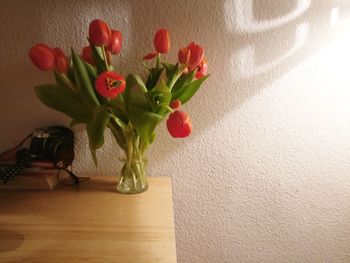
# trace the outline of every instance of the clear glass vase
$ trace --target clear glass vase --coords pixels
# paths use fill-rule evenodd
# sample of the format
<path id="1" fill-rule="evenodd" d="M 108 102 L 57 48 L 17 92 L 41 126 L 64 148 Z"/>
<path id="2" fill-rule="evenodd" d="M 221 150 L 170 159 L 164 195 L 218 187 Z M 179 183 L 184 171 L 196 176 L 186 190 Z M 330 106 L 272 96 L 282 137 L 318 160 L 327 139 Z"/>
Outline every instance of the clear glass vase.
<path id="1" fill-rule="evenodd" d="M 148 186 L 146 179 L 146 168 L 147 162 L 144 158 L 144 148 L 142 144 L 138 135 L 133 133 L 125 138 L 127 146 L 125 152 L 125 159 L 123 160 L 124 164 L 122 168 L 119 181 L 117 185 L 117 191 L 121 193 L 128 194 L 134 194 L 141 193 L 147 190 Z"/>

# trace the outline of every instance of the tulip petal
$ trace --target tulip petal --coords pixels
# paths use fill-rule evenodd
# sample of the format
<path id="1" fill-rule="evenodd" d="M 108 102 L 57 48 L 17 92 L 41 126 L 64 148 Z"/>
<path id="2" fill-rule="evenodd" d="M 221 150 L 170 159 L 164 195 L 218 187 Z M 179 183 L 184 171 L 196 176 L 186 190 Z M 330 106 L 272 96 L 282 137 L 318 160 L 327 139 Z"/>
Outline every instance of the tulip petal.
<path id="1" fill-rule="evenodd" d="M 157 53 L 148 53 L 147 55 L 143 56 L 143 58 L 141 59 L 146 60 L 150 60 L 154 58 L 159 54 Z"/>
<path id="2" fill-rule="evenodd" d="M 113 54 L 117 55 L 118 54 L 119 54 L 122 47 L 122 35 L 120 31 L 112 30 L 111 33 L 111 37 L 109 45 L 105 48 Z"/>

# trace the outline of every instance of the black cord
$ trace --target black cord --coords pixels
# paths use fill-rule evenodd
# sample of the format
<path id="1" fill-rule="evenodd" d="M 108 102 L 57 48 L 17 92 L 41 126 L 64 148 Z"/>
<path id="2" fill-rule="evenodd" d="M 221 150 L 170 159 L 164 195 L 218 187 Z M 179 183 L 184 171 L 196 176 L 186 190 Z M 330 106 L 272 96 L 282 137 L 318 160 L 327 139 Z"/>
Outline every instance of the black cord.
<path id="1" fill-rule="evenodd" d="M 16 149 L 17 149 L 23 145 L 25 141 L 31 137 L 32 137 L 33 133 L 31 133 L 28 135 L 16 146 L 1 153 L 0 154 L 0 159 L 5 155 L 10 152 Z"/>
<path id="2" fill-rule="evenodd" d="M 77 185 L 84 182 L 88 181 L 91 178 L 89 177 L 80 178 L 78 177 L 72 172 L 72 165 L 71 167 L 71 171 L 66 168 L 59 168 L 56 174 L 56 175 L 58 182 L 64 186 L 68 186 Z M 72 180 L 72 183 L 65 183 L 60 177 L 60 173 L 62 170 L 66 171 L 69 175 Z"/>

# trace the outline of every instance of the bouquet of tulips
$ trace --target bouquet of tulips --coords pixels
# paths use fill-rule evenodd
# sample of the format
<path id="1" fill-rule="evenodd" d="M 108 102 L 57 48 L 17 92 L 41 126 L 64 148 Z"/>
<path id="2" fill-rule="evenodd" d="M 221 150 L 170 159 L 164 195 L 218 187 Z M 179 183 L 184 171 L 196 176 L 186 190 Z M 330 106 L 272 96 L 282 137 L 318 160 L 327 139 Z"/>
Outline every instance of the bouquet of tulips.
<path id="1" fill-rule="evenodd" d="M 146 161 L 144 157 L 145 151 L 155 138 L 155 128 L 167 116 L 167 128 L 171 136 L 177 138 L 182 138 L 190 135 L 192 129 L 190 119 L 187 113 L 179 110 L 181 105 L 189 101 L 198 90 L 207 77 L 206 73 L 208 67 L 203 48 L 193 42 L 186 47 L 180 49 L 178 53 L 178 62 L 174 64 L 168 63 L 163 60 L 162 55 L 168 52 L 170 45 L 169 32 L 165 29 L 158 30 L 154 37 L 154 51 L 144 56 L 142 61 L 148 71 L 148 78 L 144 81 L 136 74 L 129 74 L 126 78 L 116 71 L 111 62 L 112 55 L 119 55 L 122 45 L 122 35 L 120 31 L 110 29 L 106 23 L 97 19 L 91 22 L 89 26 L 88 46 L 84 47 L 80 56 L 72 49 L 70 58 L 59 48 L 51 48 L 44 44 L 37 44 L 29 51 L 29 56 L 34 65 L 43 71 L 53 70 L 56 83 L 36 86 L 35 93 L 44 104 L 53 109 L 64 113 L 72 119 L 71 126 L 78 124 L 85 124 L 92 156 L 97 166 L 96 150 L 104 144 L 104 131 L 109 128 L 120 147 L 125 151 L 125 161 L 117 187 L 118 191 L 124 193 L 136 193 L 144 191 L 148 188 L 145 176 Z"/>

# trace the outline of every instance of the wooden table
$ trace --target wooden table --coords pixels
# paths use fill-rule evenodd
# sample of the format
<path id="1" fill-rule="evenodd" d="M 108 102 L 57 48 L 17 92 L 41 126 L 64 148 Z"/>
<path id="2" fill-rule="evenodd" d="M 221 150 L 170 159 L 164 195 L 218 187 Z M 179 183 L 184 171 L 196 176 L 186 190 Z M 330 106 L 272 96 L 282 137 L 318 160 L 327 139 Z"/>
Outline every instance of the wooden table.
<path id="1" fill-rule="evenodd" d="M 77 187 L 65 187 L 61 186 L 52 191 L 24 190 L 0 190 L 0 262 L 94 262 L 153 263 L 160 262 L 169 263 L 176 262 L 176 253 L 172 202 L 171 179 L 167 177 L 148 177 L 149 188 L 145 193 L 134 195 L 124 195 L 114 192 L 117 177 L 97 176 Z"/>

